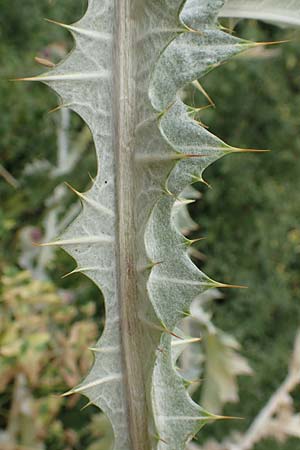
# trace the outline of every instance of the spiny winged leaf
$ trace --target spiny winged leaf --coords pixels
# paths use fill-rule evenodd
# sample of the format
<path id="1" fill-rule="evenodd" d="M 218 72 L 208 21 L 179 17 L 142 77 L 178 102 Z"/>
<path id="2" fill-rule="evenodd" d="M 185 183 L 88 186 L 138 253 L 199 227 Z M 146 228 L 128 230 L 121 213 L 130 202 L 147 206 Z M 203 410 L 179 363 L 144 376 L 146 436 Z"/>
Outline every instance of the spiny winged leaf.
<path id="1" fill-rule="evenodd" d="M 190 204 L 201 198 L 201 193 L 192 186 L 188 186 L 180 195 L 178 199 L 175 203 L 173 209 L 173 215 L 175 223 L 176 228 L 184 235 L 188 235 L 191 231 L 195 231 L 199 228 L 198 224 L 193 220 L 189 213 L 188 206 Z"/>
<path id="2" fill-rule="evenodd" d="M 252 45 L 222 32 L 216 25 L 217 14 L 223 2 L 219 0 L 189 0 L 184 4 L 179 0 L 89 0 L 88 10 L 83 18 L 72 26 L 62 25 L 73 33 L 76 43 L 75 49 L 65 61 L 50 72 L 35 79 L 48 83 L 61 97 L 63 104 L 78 113 L 88 124 L 93 134 L 98 162 L 98 174 L 90 191 L 79 195 L 83 204 L 83 212 L 60 238 L 51 245 L 60 245 L 77 260 L 76 272 L 82 272 L 91 278 L 102 291 L 106 306 L 105 330 L 94 349 L 95 357 L 94 366 L 84 381 L 70 392 L 83 393 L 109 416 L 114 430 L 116 450 L 183 450 L 186 443 L 212 416 L 191 400 L 185 388 L 184 380 L 176 373 L 171 356 L 171 339 L 177 324 L 188 310 L 195 296 L 216 284 L 196 267 L 188 257 L 186 240 L 176 228 L 173 207 L 186 185 L 202 179 L 203 170 L 211 163 L 234 150 L 200 126 L 189 114 L 189 110 L 177 94 L 179 90 L 230 57 Z"/>

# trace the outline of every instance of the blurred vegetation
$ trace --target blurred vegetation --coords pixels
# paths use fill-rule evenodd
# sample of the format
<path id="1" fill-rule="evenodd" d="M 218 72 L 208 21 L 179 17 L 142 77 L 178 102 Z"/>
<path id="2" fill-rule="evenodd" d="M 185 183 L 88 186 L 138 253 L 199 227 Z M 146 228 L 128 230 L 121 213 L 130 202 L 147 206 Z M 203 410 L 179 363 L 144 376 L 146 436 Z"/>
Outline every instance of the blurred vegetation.
<path id="1" fill-rule="evenodd" d="M 7 79 L 40 73 L 44 70 L 34 62 L 35 55 L 56 61 L 73 46 L 69 34 L 41 20 L 46 17 L 71 23 L 81 16 L 86 6 L 86 0 L 30 0 L 20 6 L 20 0 L 0 1 L 0 57 L 3 63 L 0 69 L 0 93 L 2 112 L 0 127 L 2 156 L 1 164 L 13 178 L 0 177 L 0 270 L 1 274 L 0 301 L 0 430 L 11 430 L 17 443 L 26 448 L 107 450 L 111 435 L 105 437 L 108 427 L 103 417 L 92 407 L 79 412 L 86 402 L 81 396 L 62 400 L 58 395 L 77 383 L 91 362 L 87 347 L 93 344 L 101 331 L 103 316 L 103 305 L 98 291 L 86 278 L 75 275 L 62 280 L 61 276 L 74 268 L 74 262 L 61 251 L 56 252 L 47 267 L 47 280 L 37 280 L 20 262 L 28 250 L 31 240 L 40 240 L 45 231 L 44 225 L 49 209 L 46 202 L 56 187 L 67 181 L 79 190 L 85 190 L 95 172 L 95 157 L 91 142 L 87 143 L 84 156 L 70 172 L 63 175 L 53 174 L 57 156 L 57 132 L 60 115 L 46 113 L 59 104 L 56 96 L 43 86 L 33 83 L 7 83 Z M 225 414 L 245 417 L 246 421 L 218 423 L 206 428 L 199 436 L 200 442 L 207 436 L 213 436 L 221 440 L 232 427 L 243 431 L 285 377 L 300 314 L 300 260 L 300 204 L 297 197 L 300 187 L 300 104 L 299 35 L 267 25 L 251 21 L 238 24 L 236 31 L 244 37 L 262 41 L 292 38 L 291 42 L 257 51 L 236 59 L 207 76 L 203 84 L 216 103 L 217 108 L 201 113 L 201 119 L 213 132 L 235 147 L 272 148 L 272 154 L 230 156 L 214 164 L 205 174 L 213 189 L 200 188 L 206 195 L 190 209 L 207 239 L 197 247 L 207 257 L 201 265 L 210 276 L 223 282 L 249 285 L 248 290 L 224 292 L 224 298 L 215 301 L 212 305 L 216 325 L 237 338 L 256 375 L 240 380 L 240 404 L 225 407 Z M 254 450 L 294 450 L 299 443 L 292 439 L 284 444 L 265 440 Z M 72 115 L 69 138 L 73 143 L 85 128 L 78 116 Z M 70 208 L 74 201 L 72 192 L 64 195 L 64 210 Z M 24 409 L 15 408 L 15 396 L 25 395 Z M 0 442 L 5 442 L 5 433 L 0 433 Z M 194 100 L 204 105 L 202 97 Z M 26 230 L 33 230 L 33 236 L 26 234 Z"/>
<path id="2" fill-rule="evenodd" d="M 64 445 L 68 448 L 76 448 L 83 431 L 80 422 L 76 423 L 78 434 L 70 426 L 64 429 L 71 413 L 73 419 L 75 410 L 79 413 L 82 399 L 73 397 L 66 401 L 59 394 L 78 384 L 89 369 L 92 361 L 92 353 L 86 351 L 89 344 L 95 341 L 99 331 L 94 320 L 95 314 L 95 304 L 91 302 L 81 306 L 76 302 L 72 291 L 57 290 L 53 283 L 32 279 L 31 273 L 10 268 L 6 270 L 1 279 L 0 326 L 0 340 L 1 344 L 0 357 L 0 389 L 2 410 L 10 402 L 9 415 L 1 420 L 6 430 L 0 437 L 0 442 L 12 449 L 14 443 L 30 448 L 53 448 Z"/>

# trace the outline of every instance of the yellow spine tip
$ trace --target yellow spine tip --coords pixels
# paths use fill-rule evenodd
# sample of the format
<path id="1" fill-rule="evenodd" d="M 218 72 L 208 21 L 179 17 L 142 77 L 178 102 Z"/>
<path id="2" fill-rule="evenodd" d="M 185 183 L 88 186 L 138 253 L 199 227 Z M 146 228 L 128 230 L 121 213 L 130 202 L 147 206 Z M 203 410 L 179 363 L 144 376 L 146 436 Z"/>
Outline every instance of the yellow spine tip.
<path id="1" fill-rule="evenodd" d="M 77 273 L 77 269 L 72 270 L 74 271 L 69 272 L 62 276 L 61 275 L 61 279 L 64 279 L 76 273 Z"/>
<path id="2" fill-rule="evenodd" d="M 248 289 L 248 286 L 240 285 L 235 285 L 220 283 L 216 283 L 216 287 L 220 288 L 237 289 Z"/>
<path id="3" fill-rule="evenodd" d="M 52 24 L 62 27 L 67 27 L 67 25 L 62 23 L 58 21 L 52 20 L 54 19 L 44 18 L 45 21 Z"/>
<path id="4" fill-rule="evenodd" d="M 197 181 L 199 181 L 204 184 L 204 185 L 210 189 L 213 189 L 212 185 L 211 185 L 203 178 L 201 178 Z"/>
<path id="5" fill-rule="evenodd" d="M 64 104 L 60 104 L 62 105 L 59 105 L 52 109 L 48 111 L 48 114 L 51 114 L 61 110 L 62 109 L 68 106 Z"/>
<path id="6" fill-rule="evenodd" d="M 74 390 L 70 390 L 60 395 L 60 397 L 67 397 L 74 394 L 75 392 Z"/>
<path id="7" fill-rule="evenodd" d="M 48 67 L 53 68 L 55 67 L 55 63 L 54 63 L 51 61 L 45 58 L 37 57 L 37 56 L 34 58 L 35 62 L 36 62 L 41 65 Z"/>
<path id="8" fill-rule="evenodd" d="M 11 79 L 9 79 L 9 81 L 14 82 L 30 82 L 34 81 L 32 82 L 40 81 L 38 76 L 34 77 L 26 77 Z"/>
<path id="9" fill-rule="evenodd" d="M 192 246 L 194 244 L 202 241 L 207 239 L 207 237 L 200 237 L 202 238 L 192 239 L 187 239 L 186 243 L 188 246 Z"/>
<path id="10" fill-rule="evenodd" d="M 81 197 L 81 193 L 74 188 L 74 187 L 67 182 L 64 182 L 64 183 L 68 189 L 72 191 L 75 194 L 80 197 Z"/>
<path id="11" fill-rule="evenodd" d="M 184 338 L 183 338 L 170 330 L 165 327 L 164 327 L 163 331 L 168 334 L 180 340 L 184 340 Z"/>
<path id="12" fill-rule="evenodd" d="M 92 403 L 94 402 L 90 401 L 79 410 L 82 411 L 83 411 L 94 404 Z"/>
<path id="13" fill-rule="evenodd" d="M 37 247 L 41 247 L 46 246 L 42 243 L 36 242 L 32 242 L 32 246 Z"/>
<path id="14" fill-rule="evenodd" d="M 246 419 L 242 417 L 228 416 L 216 415 L 212 417 L 216 420 L 244 420 Z"/>
<path id="15" fill-rule="evenodd" d="M 292 39 L 288 39 L 286 40 L 273 41 L 267 42 L 269 41 L 265 42 L 257 42 L 253 44 L 256 46 L 267 46 L 280 44 L 289 43 L 293 41 Z"/>

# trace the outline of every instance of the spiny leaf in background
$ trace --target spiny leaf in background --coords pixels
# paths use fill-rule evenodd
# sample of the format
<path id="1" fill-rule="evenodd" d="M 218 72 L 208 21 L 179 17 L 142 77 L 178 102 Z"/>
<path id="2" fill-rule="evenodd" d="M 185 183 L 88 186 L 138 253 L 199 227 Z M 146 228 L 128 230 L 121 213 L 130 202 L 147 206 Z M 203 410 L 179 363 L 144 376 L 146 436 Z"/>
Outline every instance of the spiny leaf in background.
<path id="1" fill-rule="evenodd" d="M 256 447 L 259 442 L 269 437 L 275 438 L 279 443 L 283 444 L 290 437 L 300 437 L 299 429 L 300 421 L 300 417 L 299 413 L 295 413 L 294 402 L 292 395 L 293 391 L 300 385 L 300 362 L 299 358 L 300 342 L 300 333 L 298 330 L 295 340 L 293 354 L 292 352 L 288 373 L 285 379 L 279 387 L 273 394 L 267 403 L 258 414 L 247 431 L 243 434 L 237 433 L 233 433 L 220 443 L 212 439 L 205 442 L 203 446 L 192 444 L 188 446 L 188 450 L 250 450 Z"/>
<path id="2" fill-rule="evenodd" d="M 216 414 L 221 414 L 223 405 L 229 402 L 236 403 L 239 399 L 237 377 L 240 375 L 251 375 L 252 371 L 246 359 L 239 354 L 240 346 L 236 339 L 228 334 L 217 328 L 212 321 L 212 315 L 209 310 L 207 312 L 207 304 L 216 299 L 222 298 L 222 294 L 216 288 L 206 292 L 193 300 L 191 307 L 191 315 L 183 320 L 183 328 L 185 333 L 193 337 L 201 336 L 201 341 L 196 345 L 190 346 L 184 350 L 180 358 L 180 374 L 192 382 L 189 392 L 192 393 L 200 386 L 201 393 L 200 402 L 206 409 Z M 197 383 L 194 382 L 198 379 Z"/>
<path id="3" fill-rule="evenodd" d="M 61 96 L 63 105 L 68 106 L 82 117 L 91 129 L 95 143 L 99 170 L 91 190 L 80 195 L 84 210 L 59 240 L 48 245 L 61 245 L 77 260 L 77 272 L 81 271 L 91 278 L 102 291 L 106 302 L 106 321 L 103 335 L 94 349 L 95 361 L 93 368 L 83 382 L 68 393 L 83 393 L 109 416 L 114 430 L 116 450 L 183 450 L 186 444 L 204 424 L 218 418 L 204 410 L 190 399 L 182 377 L 177 374 L 171 355 L 172 335 L 176 335 L 176 326 L 189 309 L 193 299 L 207 289 L 223 285 L 212 281 L 192 263 L 187 252 L 186 239 L 176 228 L 172 207 L 186 186 L 196 181 L 202 181 L 205 168 L 221 157 L 237 151 L 207 131 L 189 115 L 190 109 L 178 95 L 180 89 L 204 75 L 231 57 L 256 45 L 225 33 L 217 26 L 217 16 L 223 4 L 222 0 L 202 1 L 188 0 L 182 5 L 182 0 L 128 0 L 124 1 L 90 0 L 86 15 L 73 26 L 58 24 L 70 30 L 75 37 L 76 47 L 65 61 L 45 75 L 27 79 L 45 82 Z"/>
<path id="4" fill-rule="evenodd" d="M 220 12 L 220 17 L 256 19 L 274 23 L 283 26 L 300 26 L 300 4 L 299 0 L 288 0 L 284 2 L 281 0 L 227 0 L 224 6 Z"/>
<path id="5" fill-rule="evenodd" d="M 237 381 L 236 379 L 238 375 L 249 375 L 253 373 L 247 362 L 238 352 L 240 347 L 237 341 L 231 336 L 219 330 L 215 330 L 215 333 L 206 333 L 203 338 L 205 349 L 205 356 L 206 354 L 204 380 L 201 395 L 201 402 L 205 408 L 217 414 L 219 414 L 224 404 L 228 402 L 234 403 L 239 401 Z"/>

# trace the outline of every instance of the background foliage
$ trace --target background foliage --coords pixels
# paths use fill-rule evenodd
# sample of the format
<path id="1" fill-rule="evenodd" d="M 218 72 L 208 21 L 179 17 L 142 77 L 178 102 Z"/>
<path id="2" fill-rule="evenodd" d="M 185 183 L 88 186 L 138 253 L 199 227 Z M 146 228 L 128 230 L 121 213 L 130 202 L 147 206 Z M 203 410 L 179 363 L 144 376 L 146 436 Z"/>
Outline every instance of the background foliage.
<path id="1" fill-rule="evenodd" d="M 43 222 L 48 212 L 46 201 L 56 187 L 66 180 L 79 190 L 85 189 L 89 182 L 87 174 L 94 175 L 94 156 L 91 143 L 87 142 L 86 149 L 80 162 L 71 172 L 63 176 L 52 176 L 49 164 L 56 164 L 58 115 L 46 112 L 57 105 L 56 97 L 45 87 L 26 83 L 8 84 L 9 78 L 42 72 L 34 61 L 35 56 L 46 57 L 55 61 L 72 45 L 69 36 L 57 27 L 42 22 L 44 16 L 70 23 L 81 16 L 87 1 L 29 0 L 23 6 L 18 0 L 0 1 L 0 58 L 2 63 L 0 70 L 0 92 L 2 115 L 0 124 L 2 165 L 16 180 L 13 187 L 2 177 L 0 181 L 0 269 L 1 273 L 0 310 L 0 365 L 1 369 L 0 400 L 0 429 L 6 430 L 14 419 L 14 388 L 26 379 L 24 391 L 31 408 L 31 418 L 36 426 L 32 436 L 21 436 L 24 425 L 24 411 L 17 411 L 18 425 L 16 440 L 31 448 L 45 448 L 51 450 L 89 448 L 95 450 L 106 449 L 110 437 L 102 438 L 107 429 L 104 419 L 91 407 L 79 413 L 86 400 L 80 397 L 65 401 L 56 396 L 77 382 L 90 364 L 87 348 L 100 333 L 103 308 L 99 292 L 83 277 L 75 275 L 62 280 L 61 276 L 73 267 L 73 262 L 60 251 L 47 267 L 48 281 L 37 280 L 20 266 L 20 256 L 27 252 L 34 237 L 25 233 L 29 226 L 39 234 L 43 234 Z M 221 281 L 249 286 L 247 291 L 226 291 L 223 298 L 215 301 L 212 306 L 216 325 L 238 339 L 255 375 L 240 378 L 240 403 L 224 407 L 226 414 L 246 417 L 242 423 L 222 422 L 206 428 L 199 436 L 200 441 L 209 435 L 221 439 L 231 428 L 244 430 L 285 376 L 296 330 L 299 326 L 300 306 L 299 254 L 300 250 L 300 205 L 297 197 L 300 187 L 300 107 L 299 36 L 270 26 L 250 21 L 238 25 L 237 33 L 245 37 L 262 41 L 292 37 L 292 41 L 279 47 L 267 48 L 239 58 L 220 68 L 206 78 L 204 85 L 218 107 L 201 113 L 201 118 L 213 132 L 235 146 L 273 149 L 271 154 L 231 156 L 218 162 L 206 172 L 206 178 L 214 189 L 199 188 L 204 194 L 203 199 L 191 207 L 194 218 L 200 225 L 200 232 L 208 238 L 197 246 L 206 257 L 201 263 L 208 274 Z M 264 440 L 255 450 L 294 450 L 299 442 L 291 439 L 283 444 Z M 70 136 L 73 143 L 84 128 L 79 117 L 72 116 Z M 45 161 L 37 170 L 25 171 L 36 160 Z M 64 199 L 66 209 L 70 207 L 74 197 L 69 192 Z M 206 104 L 202 96 L 194 100 Z M 296 406 L 300 406 L 296 395 Z"/>

